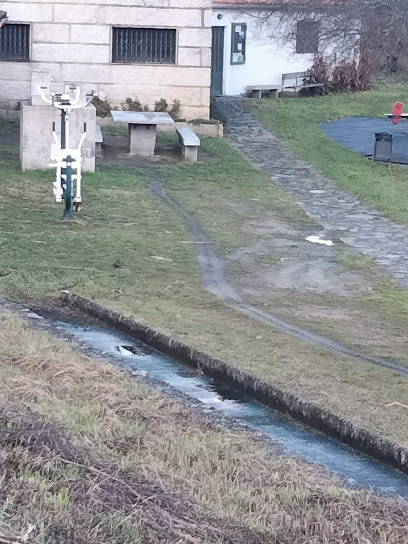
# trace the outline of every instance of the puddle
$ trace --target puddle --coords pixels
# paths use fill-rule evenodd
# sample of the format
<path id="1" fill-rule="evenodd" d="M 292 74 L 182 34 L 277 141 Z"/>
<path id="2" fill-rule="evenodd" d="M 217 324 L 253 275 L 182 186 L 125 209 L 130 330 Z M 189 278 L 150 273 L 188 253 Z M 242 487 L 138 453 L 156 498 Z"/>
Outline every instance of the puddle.
<path id="1" fill-rule="evenodd" d="M 181 392 L 243 423 L 254 430 L 259 431 L 281 444 L 284 450 L 314 464 L 323 466 L 332 472 L 344 477 L 347 484 L 351 486 L 361 486 L 377 491 L 408 497 L 408 476 L 371 458 L 296 421 L 287 416 L 269 408 L 238 392 L 230 389 L 225 384 L 199 374 L 194 370 L 153 350 L 149 347 L 124 335 L 96 326 L 52 320 L 54 324 L 95 348 L 120 359 L 124 368 L 140 376 L 147 375 L 151 378 L 164 382 Z"/>

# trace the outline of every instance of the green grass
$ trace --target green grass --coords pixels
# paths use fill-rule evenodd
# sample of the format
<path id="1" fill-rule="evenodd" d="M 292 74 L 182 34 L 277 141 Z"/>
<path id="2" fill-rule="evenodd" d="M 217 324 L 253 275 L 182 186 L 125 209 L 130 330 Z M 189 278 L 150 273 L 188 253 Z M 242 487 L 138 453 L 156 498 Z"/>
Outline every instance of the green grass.
<path id="1" fill-rule="evenodd" d="M 182 341 L 335 412 L 386 437 L 406 443 L 403 422 L 408 423 L 408 413 L 402 412 L 398 421 L 393 410 L 386 409 L 385 405 L 396 400 L 404 401 L 407 380 L 377 368 L 323 351 L 286 336 L 233 310 L 202 289 L 195 254 L 188 236 L 178 218 L 147 191 L 147 174 L 132 169 L 100 168 L 95 175 L 84 175 L 84 208 L 76 223 L 60 222 L 61 206 L 56 205 L 51 194 L 53 172 L 33 172 L 21 173 L 12 156 L 0 166 L 0 245 L 2 257 L 0 267 L 0 293 L 9 298 L 28 302 L 58 296 L 61 289 L 67 288 L 122 313 L 133 317 Z M 225 141 L 203 140 L 203 149 L 209 157 L 208 162 L 156 169 L 169 180 L 168 190 L 188 208 L 194 209 L 208 231 L 216 240 L 218 250 L 222 254 L 251 240 L 252 234 L 240 230 L 243 218 L 235 206 L 243 202 L 249 206 L 254 220 L 268 212 L 295 223 L 299 228 L 308 228 L 312 224 L 285 193 L 273 186 L 262 172 L 254 168 Z M 84 413 L 80 411 L 74 418 L 79 428 L 84 421 L 95 421 L 95 413 L 91 404 Z M 95 434 L 100 431 L 95 423 Z M 225 205 L 225 199 L 234 206 Z"/>
<path id="2" fill-rule="evenodd" d="M 392 220 L 408 225 L 408 168 L 397 165 L 390 166 L 372 162 L 346 149 L 330 140 L 318 127 L 322 123 L 350 116 L 362 116 L 383 117 L 383 113 L 389 113 L 396 101 L 408 102 L 408 93 L 406 84 L 383 84 L 367 92 L 352 94 L 335 94 L 322 97 L 298 99 L 286 98 L 274 100 L 263 100 L 251 106 L 250 111 L 272 132 L 287 141 L 292 149 L 301 157 L 313 165 L 317 170 L 337 183 L 343 188 L 356 194 L 359 198 L 375 207 Z"/>

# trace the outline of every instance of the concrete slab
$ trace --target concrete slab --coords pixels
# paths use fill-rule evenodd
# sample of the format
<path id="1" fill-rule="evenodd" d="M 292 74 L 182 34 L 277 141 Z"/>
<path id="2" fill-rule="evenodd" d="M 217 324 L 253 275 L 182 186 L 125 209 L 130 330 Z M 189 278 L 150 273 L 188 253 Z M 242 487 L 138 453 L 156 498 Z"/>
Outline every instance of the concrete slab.
<path id="1" fill-rule="evenodd" d="M 131 124 L 153 125 L 166 124 L 174 124 L 174 121 L 168 113 L 164 112 L 148 112 L 126 111 L 112 111 L 112 116 L 115 122 L 125 122 Z"/>
<path id="2" fill-rule="evenodd" d="M 20 161 L 23 170 L 49 169 L 51 146 L 54 142 L 52 135 L 52 126 L 55 121 L 57 137 L 60 138 L 60 111 L 50 105 L 23 105 L 21 109 L 20 134 Z M 84 121 L 87 125 L 87 134 L 82 149 L 82 171 L 95 172 L 95 146 L 96 112 L 94 105 L 90 105 L 85 108 L 72 111 L 70 118 L 70 147 L 77 147 L 83 131 Z"/>

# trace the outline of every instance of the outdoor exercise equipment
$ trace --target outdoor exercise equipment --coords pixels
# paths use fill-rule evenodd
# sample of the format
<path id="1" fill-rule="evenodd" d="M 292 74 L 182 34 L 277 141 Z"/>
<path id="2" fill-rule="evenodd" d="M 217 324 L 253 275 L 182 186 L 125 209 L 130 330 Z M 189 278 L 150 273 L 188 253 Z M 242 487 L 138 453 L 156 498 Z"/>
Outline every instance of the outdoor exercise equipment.
<path id="1" fill-rule="evenodd" d="M 86 123 L 84 123 L 83 131 L 77 148 L 70 148 L 70 114 L 72 110 L 84 108 L 90 104 L 96 94 L 86 95 L 86 101 L 80 104 L 80 98 L 81 94 L 79 86 L 72 86 L 67 89 L 73 93 L 73 97 L 67 92 L 61 94 L 51 93 L 50 98 L 46 96 L 44 87 L 36 86 L 43 101 L 48 104 L 60 110 L 61 114 L 61 121 L 60 142 L 56 133 L 55 121 L 52 126 L 52 134 L 55 142 L 51 147 L 51 160 L 56 161 L 49 165 L 56 168 L 56 180 L 53 184 L 53 192 L 56 198 L 56 202 L 65 202 L 65 208 L 61 219 L 75 219 L 72 209 L 78 213 L 81 209 L 82 198 L 81 193 L 81 185 L 82 179 L 81 164 L 82 160 L 81 153 L 81 148 L 86 136 Z"/>

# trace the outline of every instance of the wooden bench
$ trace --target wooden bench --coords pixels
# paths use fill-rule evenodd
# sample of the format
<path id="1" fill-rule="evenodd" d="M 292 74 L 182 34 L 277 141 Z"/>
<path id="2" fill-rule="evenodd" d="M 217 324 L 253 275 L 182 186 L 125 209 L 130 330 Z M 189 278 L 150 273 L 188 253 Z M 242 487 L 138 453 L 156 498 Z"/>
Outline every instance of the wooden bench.
<path id="1" fill-rule="evenodd" d="M 280 90 L 280 85 L 259 85 L 257 86 L 246 86 L 247 92 L 251 93 L 251 97 L 254 98 L 261 99 L 263 95 L 268 96 L 272 98 L 277 98 Z"/>
<path id="2" fill-rule="evenodd" d="M 98 157 L 102 157 L 102 152 L 103 136 L 100 125 L 96 125 L 95 138 L 95 156 Z"/>
<path id="3" fill-rule="evenodd" d="M 191 162 L 197 162 L 198 150 L 199 145 L 200 147 L 200 140 L 198 137 L 190 127 L 178 127 L 177 130 L 178 135 L 181 146 L 182 154 L 185 160 Z"/>
<path id="4" fill-rule="evenodd" d="M 297 72 L 282 74 L 282 89 L 293 89 L 297 97 L 299 90 L 305 89 L 320 88 L 325 95 L 325 84 L 321 83 L 310 83 L 304 82 L 309 80 L 311 76 L 309 72 Z M 295 82 L 291 85 L 287 85 L 287 80 Z"/>

